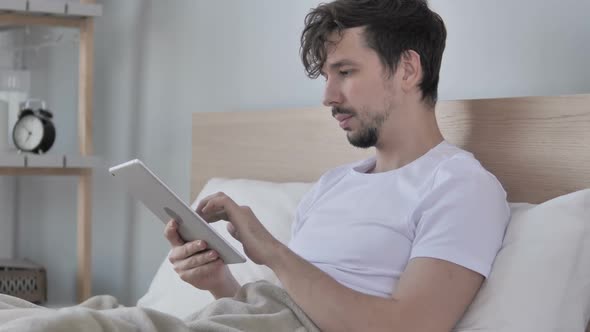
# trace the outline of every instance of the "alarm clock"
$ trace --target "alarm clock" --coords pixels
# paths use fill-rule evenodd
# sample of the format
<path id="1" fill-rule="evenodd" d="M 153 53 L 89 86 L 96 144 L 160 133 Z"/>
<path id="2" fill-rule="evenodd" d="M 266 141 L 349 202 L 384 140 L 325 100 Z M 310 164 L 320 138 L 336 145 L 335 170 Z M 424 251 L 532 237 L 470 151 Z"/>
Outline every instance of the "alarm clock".
<path id="1" fill-rule="evenodd" d="M 17 149 L 21 151 L 39 154 L 47 152 L 52 146 L 55 140 L 56 134 L 55 127 L 52 120 L 53 116 L 51 112 L 45 107 L 45 103 L 43 101 L 41 108 L 35 109 L 29 105 L 33 100 L 28 100 L 24 103 L 24 107 L 20 111 L 16 122 L 13 129 L 13 141 Z"/>

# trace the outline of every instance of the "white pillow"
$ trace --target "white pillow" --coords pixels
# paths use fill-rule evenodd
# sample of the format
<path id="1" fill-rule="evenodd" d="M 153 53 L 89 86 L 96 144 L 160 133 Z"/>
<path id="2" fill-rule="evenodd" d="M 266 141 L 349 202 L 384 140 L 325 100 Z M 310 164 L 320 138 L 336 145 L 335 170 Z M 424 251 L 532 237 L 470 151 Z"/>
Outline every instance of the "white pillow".
<path id="1" fill-rule="evenodd" d="M 217 192 L 224 192 L 240 205 L 250 206 L 255 214 L 265 226 L 277 239 L 286 244 L 290 239 L 292 223 L 297 205 L 304 194 L 311 189 L 312 183 L 276 183 L 253 180 L 212 178 L 205 186 L 194 202 L 193 207 L 204 197 Z M 160 266 L 146 294 L 138 300 L 137 305 L 154 309 L 182 318 L 198 310 L 213 301 L 213 297 L 206 291 L 199 290 L 180 279 L 166 256 Z M 230 269 L 240 284 L 261 280 L 267 280 L 277 284 L 277 278 L 269 268 L 254 263 L 249 260 L 245 263 L 229 265 Z M 235 247 L 244 252 L 241 244 L 226 231 L 226 222 L 218 222 L 211 226 Z"/>
<path id="2" fill-rule="evenodd" d="M 539 205 L 511 203 L 512 218 L 507 230 L 503 246 L 496 259 L 491 274 L 455 330 L 459 332 L 486 331 L 513 332 L 532 331 L 581 331 L 590 317 L 590 190 L 584 190 L 556 198 Z M 311 183 L 277 183 L 249 180 L 211 179 L 195 202 L 212 193 L 223 191 L 242 205 L 249 205 L 267 228 L 284 243 L 289 242 L 290 228 L 296 206 L 303 194 L 311 188 Z M 208 292 L 200 291 L 182 281 L 173 270 L 166 256 L 147 293 L 138 301 L 138 305 L 162 311 L 182 318 L 208 304 L 213 298 Z M 229 266 L 240 283 L 263 279 L 276 282 L 274 274 L 267 268 L 250 262 Z M 224 223 L 213 226 L 227 239 L 238 248 L 242 246 L 227 233 Z"/>
<path id="3" fill-rule="evenodd" d="M 512 217 L 506 233 L 503 245 L 495 261 L 491 274 L 457 327 L 457 331 L 465 332 L 476 331 L 584 331 L 590 315 L 590 188 L 559 197 L 538 205 L 524 204 L 511 204 Z"/>

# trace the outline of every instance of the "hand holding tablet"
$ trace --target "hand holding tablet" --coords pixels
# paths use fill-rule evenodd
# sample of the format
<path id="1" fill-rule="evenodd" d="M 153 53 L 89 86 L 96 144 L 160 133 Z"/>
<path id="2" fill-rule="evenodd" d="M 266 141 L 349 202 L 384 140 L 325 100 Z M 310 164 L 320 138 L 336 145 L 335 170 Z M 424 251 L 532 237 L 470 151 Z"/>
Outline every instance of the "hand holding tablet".
<path id="1" fill-rule="evenodd" d="M 204 220 L 175 194 L 150 170 L 138 158 L 110 168 L 109 172 L 125 185 L 132 196 L 141 202 L 165 224 L 172 219 L 176 220 L 178 227 L 178 232 L 185 242 L 197 240 L 202 240 L 206 242 L 209 248 L 215 250 L 226 264 L 242 263 L 246 261 L 245 257 L 222 237 Z"/>

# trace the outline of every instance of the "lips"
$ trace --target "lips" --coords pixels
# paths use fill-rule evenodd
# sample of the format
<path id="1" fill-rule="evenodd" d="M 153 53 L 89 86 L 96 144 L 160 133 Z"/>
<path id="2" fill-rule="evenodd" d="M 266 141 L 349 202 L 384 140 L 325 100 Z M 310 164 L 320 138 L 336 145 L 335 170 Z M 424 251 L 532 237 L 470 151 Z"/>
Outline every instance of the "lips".
<path id="1" fill-rule="evenodd" d="M 349 118 L 350 120 L 353 116 L 354 115 L 346 114 L 338 114 L 333 117 L 338 121 L 339 121 L 339 125 L 341 128 L 345 128 L 348 127 Z"/>
<path id="2" fill-rule="evenodd" d="M 341 114 L 337 114 L 333 117 L 338 121 L 341 122 L 348 119 L 353 116 L 350 114 L 345 114 L 339 113 Z"/>

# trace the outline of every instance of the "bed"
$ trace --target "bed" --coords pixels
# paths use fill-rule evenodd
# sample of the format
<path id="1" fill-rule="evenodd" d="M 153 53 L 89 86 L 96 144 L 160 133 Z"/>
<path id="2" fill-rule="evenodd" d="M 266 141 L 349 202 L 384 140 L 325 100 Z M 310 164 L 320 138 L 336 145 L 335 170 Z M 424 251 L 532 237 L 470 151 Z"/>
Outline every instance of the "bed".
<path id="1" fill-rule="evenodd" d="M 436 113 L 443 136 L 449 141 L 471 152 L 492 172 L 498 177 L 508 192 L 510 201 L 519 202 L 539 203 L 563 194 L 590 187 L 590 94 L 565 96 L 443 101 L 438 103 Z M 314 181 L 328 168 L 366 157 L 373 151 L 351 148 L 325 107 L 261 111 L 253 112 L 193 113 L 192 131 L 191 200 L 195 199 L 208 180 L 215 177 L 255 179 L 279 182 L 302 181 Z"/>
<path id="2" fill-rule="evenodd" d="M 436 112 L 443 134 L 447 140 L 471 152 L 497 177 L 507 190 L 512 216 L 490 275 L 453 332 L 590 331 L 590 152 L 590 94 L 565 96 L 446 101 L 438 103 Z M 374 151 L 351 148 L 326 107 L 298 109 L 213 113 L 194 113 L 192 121 L 191 201 L 195 204 L 207 194 L 224 191 L 239 204 L 250 206 L 264 225 L 282 242 L 289 242 L 291 225 L 298 202 L 323 172 L 332 167 L 367 157 Z M 166 254 L 145 295 L 132 308 L 121 308 L 113 296 L 96 296 L 76 307 L 57 310 L 39 307 L 20 299 L 0 294 L 0 325 L 20 330 L 41 331 L 85 330 L 98 332 L 127 330 L 158 331 L 228 330 L 208 328 L 221 317 L 210 320 L 194 314 L 213 300 L 208 292 L 199 291 L 181 280 L 172 268 Z M 279 282 L 269 269 L 249 262 L 243 263 L 229 266 L 239 283 L 272 288 L 283 294 L 283 299 L 291 302 L 282 288 L 272 286 Z M 225 223 L 212 224 L 236 249 L 242 246 L 225 231 Z M 285 320 L 277 320 L 273 328 L 259 328 L 255 330 L 295 330 L 285 326 Z M 202 312 L 218 305 L 227 309 L 228 301 L 219 301 Z M 286 308 L 289 315 L 296 314 L 297 307 Z M 250 319 L 253 315 L 239 315 L 241 319 Z M 237 322 L 231 314 L 225 321 Z M 269 283 L 249 283 L 264 279 Z"/>
<path id="3" fill-rule="evenodd" d="M 499 256 L 495 277 L 488 281 L 456 331 L 541 331 L 551 325 L 562 331 L 583 331 L 590 316 L 590 196 L 586 189 L 590 188 L 590 94 L 576 95 L 445 101 L 438 102 L 436 113 L 444 138 L 471 152 L 497 177 L 507 190 L 515 218 L 528 219 L 514 224 L 511 241 Z M 298 199 L 323 172 L 332 167 L 367 157 L 374 151 L 352 148 L 325 107 L 310 108 L 212 113 L 193 113 L 192 122 L 191 201 L 197 201 L 205 195 L 217 191 L 225 191 L 243 204 L 250 205 L 268 228 L 284 241 L 289 241 L 288 229 L 266 220 L 290 219 Z M 169 285 L 174 277 L 165 259 L 149 291 L 140 303 L 164 310 L 175 306 L 177 316 L 182 314 L 182 306 L 210 301 L 208 294 L 193 294 L 184 286 L 178 286 L 178 292 L 167 290 L 168 294 L 158 293 L 159 285 Z M 245 265 L 231 267 L 242 283 L 259 278 L 273 279 L 273 274 L 263 268 Z M 284 205 L 284 211 L 266 211 L 273 205 Z M 577 223 L 561 216 L 565 214 L 577 214 Z M 175 298 L 168 301 L 154 298 L 173 293 Z M 186 298 L 186 303 L 178 299 L 181 288 Z M 582 194 L 572 201 L 572 194 Z M 528 249 L 517 247 L 524 242 Z M 543 210 L 517 210 L 534 208 Z"/>

